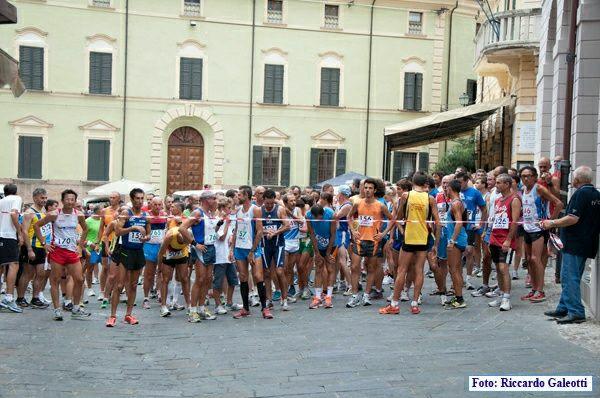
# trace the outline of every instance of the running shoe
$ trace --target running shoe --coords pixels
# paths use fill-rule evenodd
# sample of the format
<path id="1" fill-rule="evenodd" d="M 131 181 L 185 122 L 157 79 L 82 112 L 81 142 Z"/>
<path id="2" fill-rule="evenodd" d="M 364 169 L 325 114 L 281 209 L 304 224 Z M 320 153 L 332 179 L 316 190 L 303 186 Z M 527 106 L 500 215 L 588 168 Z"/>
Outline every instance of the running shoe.
<path id="1" fill-rule="evenodd" d="M 222 305 L 220 305 L 216 307 L 215 312 L 218 315 L 224 315 L 228 313 L 227 309 Z"/>
<path id="2" fill-rule="evenodd" d="M 311 298 L 311 293 L 309 289 L 305 287 L 301 295 L 301 299 L 303 300 L 307 300 Z"/>
<path id="3" fill-rule="evenodd" d="M 475 275 L 476 277 L 481 278 L 483 275 L 483 270 L 480 269 Z"/>
<path id="4" fill-rule="evenodd" d="M 500 306 L 502 299 L 499 297 L 494 300 L 488 303 L 488 306 L 491 307 L 495 308 Z"/>
<path id="5" fill-rule="evenodd" d="M 17 313 L 21 313 L 24 311 L 17 304 L 15 300 L 10 300 L 10 301 L 5 298 L 4 298 L 1 303 L 2 308 L 8 309 L 12 312 Z"/>
<path id="6" fill-rule="evenodd" d="M 511 276 L 512 280 L 517 280 L 519 279 L 518 272 L 517 270 L 513 269 L 511 272 Z"/>
<path id="7" fill-rule="evenodd" d="M 379 314 L 388 315 L 396 315 L 400 313 L 400 311 L 399 306 L 393 306 L 390 304 L 385 307 L 383 307 L 378 310 Z"/>
<path id="8" fill-rule="evenodd" d="M 17 298 L 15 301 L 15 302 L 18 306 L 22 308 L 26 308 L 29 307 L 29 304 L 25 298 Z"/>
<path id="9" fill-rule="evenodd" d="M 383 293 L 383 292 L 375 290 L 372 290 L 370 298 L 374 300 L 379 300 L 384 298 Z"/>
<path id="10" fill-rule="evenodd" d="M 386 275 L 383 279 L 382 285 L 389 285 L 394 283 L 393 277 L 392 279 L 389 275 Z"/>
<path id="11" fill-rule="evenodd" d="M 243 307 L 242 305 L 235 303 L 231 303 L 233 304 L 226 304 L 226 309 L 230 311 L 238 311 L 242 309 Z"/>
<path id="12" fill-rule="evenodd" d="M 541 291 L 538 291 L 528 300 L 533 303 L 537 303 L 545 301 L 546 299 L 545 293 Z"/>
<path id="13" fill-rule="evenodd" d="M 434 275 L 432 271 L 430 270 L 428 271 L 427 271 L 425 275 L 426 275 L 426 277 L 430 278 L 434 278 Z"/>
<path id="14" fill-rule="evenodd" d="M 482 285 L 476 290 L 472 292 L 471 291 L 471 296 L 474 297 L 479 297 L 483 296 L 487 293 L 491 291 L 492 290 L 488 287 L 490 286 L 484 286 Z"/>
<path id="15" fill-rule="evenodd" d="M 466 289 L 469 290 L 475 290 L 475 288 L 471 283 L 470 281 L 466 281 Z"/>
<path id="16" fill-rule="evenodd" d="M 163 317 L 167 317 L 171 315 L 171 313 L 167 307 L 165 306 L 161 306 L 160 312 L 160 316 Z"/>
<path id="17" fill-rule="evenodd" d="M 533 290 L 532 290 L 525 295 L 521 297 L 521 300 L 524 301 L 530 300 L 535 294 L 536 292 Z"/>
<path id="18" fill-rule="evenodd" d="M 82 305 L 88 304 L 89 302 L 88 298 L 85 298 L 84 296 L 83 301 L 81 304 Z"/>
<path id="19" fill-rule="evenodd" d="M 509 311 L 512 307 L 510 301 L 510 299 L 506 298 L 502 298 L 502 301 L 500 305 L 500 311 Z"/>
<path id="20" fill-rule="evenodd" d="M 281 298 L 281 291 L 275 291 L 272 296 L 272 300 L 275 301 L 279 301 Z"/>
<path id="21" fill-rule="evenodd" d="M 372 305 L 371 301 L 370 300 L 369 295 L 365 294 L 363 294 L 362 299 L 362 305 L 364 306 L 368 306 Z"/>
<path id="22" fill-rule="evenodd" d="M 208 309 L 204 309 L 206 310 L 199 312 L 199 314 L 202 320 L 216 320 L 217 318 L 216 316 L 211 313 Z"/>
<path id="23" fill-rule="evenodd" d="M 290 303 L 295 303 L 297 302 L 297 298 L 293 296 L 289 296 L 287 297 L 288 303 L 292 304 Z"/>
<path id="24" fill-rule="evenodd" d="M 466 302 L 465 304 L 464 300 L 460 302 L 455 298 L 457 297 L 453 297 L 453 299 L 448 303 L 445 306 L 446 309 L 458 309 L 465 308 L 466 306 Z"/>
<path id="25" fill-rule="evenodd" d="M 293 284 L 289 286 L 288 293 L 288 297 L 292 297 L 296 295 L 296 289 L 294 285 Z"/>
<path id="26" fill-rule="evenodd" d="M 289 307 L 287 299 L 282 302 L 282 310 L 285 311 L 289 311 L 290 308 Z"/>
<path id="27" fill-rule="evenodd" d="M 316 309 L 320 306 L 321 302 L 321 300 L 319 297 L 315 296 L 314 296 L 310 304 L 309 305 L 309 309 Z"/>
<path id="28" fill-rule="evenodd" d="M 250 312 L 242 308 L 237 312 L 233 314 L 233 318 L 235 319 L 239 319 L 250 316 Z"/>
<path id="29" fill-rule="evenodd" d="M 400 299 L 401 302 L 405 302 L 410 301 L 410 299 L 406 290 L 402 290 L 401 294 Z"/>
<path id="30" fill-rule="evenodd" d="M 181 311 L 185 309 L 186 308 L 185 305 L 180 304 L 176 302 L 177 303 L 173 303 L 170 309 L 177 311 Z"/>
<path id="31" fill-rule="evenodd" d="M 486 293 L 485 292 L 485 297 L 491 298 L 495 298 L 496 297 L 500 294 L 500 290 L 499 287 L 497 287 L 493 290 L 492 291 L 490 287 L 490 289 L 491 290 Z"/>
<path id="32" fill-rule="evenodd" d="M 106 327 L 115 327 L 116 323 L 116 318 L 115 316 L 111 316 L 107 319 L 106 323 Z"/>
<path id="33" fill-rule="evenodd" d="M 480 272 L 482 271 L 480 267 L 476 266 L 473 267 L 472 275 L 476 275 Z"/>
<path id="34" fill-rule="evenodd" d="M 201 318 L 199 314 L 198 313 L 194 311 L 190 311 L 190 312 L 188 315 L 188 322 L 193 323 L 199 323 L 201 322 Z"/>
<path id="35" fill-rule="evenodd" d="M 348 287 L 345 281 L 341 281 L 339 285 L 339 292 L 344 292 L 346 291 Z"/>
<path id="36" fill-rule="evenodd" d="M 149 299 L 144 299 L 142 305 L 143 309 L 151 309 L 151 307 Z M 162 309 L 161 310 L 162 312 Z"/>
<path id="37" fill-rule="evenodd" d="M 448 298 L 445 294 L 440 296 L 440 303 L 443 307 L 444 306 L 448 303 Z"/>
<path id="38" fill-rule="evenodd" d="M 273 302 L 273 300 L 267 299 L 266 304 L 267 308 L 272 308 L 274 307 Z"/>
<path id="39" fill-rule="evenodd" d="M 33 308 L 39 309 L 43 309 L 48 308 L 49 305 L 43 302 L 38 298 L 33 298 L 31 301 L 30 306 Z"/>
<path id="40" fill-rule="evenodd" d="M 273 319 L 273 316 L 269 308 L 264 308 L 262 311 L 262 315 L 264 319 Z"/>
<path id="41" fill-rule="evenodd" d="M 88 297 L 95 297 L 96 295 L 95 291 L 93 289 L 89 289 L 88 292 Z"/>
<path id="42" fill-rule="evenodd" d="M 106 309 L 108 305 L 108 301 L 105 297 L 105 300 L 104 298 L 100 307 L 102 309 Z"/>
<path id="43" fill-rule="evenodd" d="M 420 313 L 420 309 L 418 305 L 418 303 L 413 300 L 411 303 L 411 313 L 416 315 Z"/>
<path id="44" fill-rule="evenodd" d="M 104 295 L 101 291 L 97 298 L 97 301 L 102 302 L 104 299 Z"/>
<path id="45" fill-rule="evenodd" d="M 132 315 L 126 315 L 124 318 L 124 322 L 129 324 L 131 325 L 135 325 L 139 324 L 139 321 Z"/>
<path id="46" fill-rule="evenodd" d="M 358 295 L 353 295 L 346 304 L 346 307 L 349 308 L 354 308 L 360 305 L 360 299 Z"/>
<path id="47" fill-rule="evenodd" d="M 349 296 L 353 295 L 352 288 L 350 287 L 348 287 L 343 294 L 343 296 Z"/>
<path id="48" fill-rule="evenodd" d="M 92 284 L 95 285 L 99 284 L 99 281 L 95 276 L 92 281 Z"/>
<path id="49" fill-rule="evenodd" d="M 327 309 L 333 308 L 332 297 L 330 296 L 326 296 L 324 304 L 324 308 Z"/>
<path id="50" fill-rule="evenodd" d="M 92 314 L 88 312 L 83 309 L 84 308 L 79 307 L 76 311 L 74 308 L 71 312 L 71 318 L 74 319 L 88 319 L 91 315 Z"/>
<path id="51" fill-rule="evenodd" d="M 391 302 L 393 299 L 393 292 L 391 292 L 389 296 L 386 299 L 387 302 Z"/>
<path id="52" fill-rule="evenodd" d="M 63 320 L 63 316 L 62 312 L 59 308 L 55 308 L 53 311 L 53 319 L 56 321 L 61 321 Z"/>
<path id="53" fill-rule="evenodd" d="M 46 304 L 50 305 L 52 303 L 46 299 L 43 294 L 44 293 L 40 293 L 39 296 L 38 296 L 41 301 Z"/>
<path id="54" fill-rule="evenodd" d="M 138 281 L 137 285 L 139 286 L 143 285 L 144 278 L 143 275 L 140 275 L 138 279 Z"/>
<path id="55" fill-rule="evenodd" d="M 253 295 L 250 298 L 250 306 L 255 307 L 259 306 L 260 305 L 260 301 L 258 297 L 259 296 Z"/>

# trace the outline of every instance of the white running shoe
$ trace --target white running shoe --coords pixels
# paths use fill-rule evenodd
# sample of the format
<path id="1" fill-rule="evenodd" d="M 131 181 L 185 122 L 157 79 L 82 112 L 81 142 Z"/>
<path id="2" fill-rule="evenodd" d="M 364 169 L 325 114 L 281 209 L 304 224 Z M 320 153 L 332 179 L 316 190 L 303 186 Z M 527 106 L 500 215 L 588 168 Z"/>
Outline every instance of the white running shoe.
<path id="1" fill-rule="evenodd" d="M 372 305 L 372 304 L 370 300 L 369 295 L 365 293 L 362 297 L 362 305 L 364 306 L 368 306 Z"/>
<path id="2" fill-rule="evenodd" d="M 498 296 L 500 291 L 500 289 L 498 288 L 495 289 L 486 293 L 485 294 L 486 297 L 490 298 L 494 298 Z"/>
<path id="3" fill-rule="evenodd" d="M 163 317 L 167 317 L 171 315 L 171 313 L 168 308 L 169 307 L 163 306 L 161 306 L 160 312 L 160 316 Z"/>
<path id="4" fill-rule="evenodd" d="M 281 305 L 282 305 L 282 310 L 285 311 L 289 311 L 290 308 L 289 308 L 287 299 L 283 301 Z"/>
<path id="5" fill-rule="evenodd" d="M 389 275 L 387 275 L 383 278 L 383 282 L 381 282 L 385 285 L 389 285 L 395 282 L 394 281 Z"/>
<path id="6" fill-rule="evenodd" d="M 216 307 L 215 312 L 218 315 L 224 315 L 228 313 L 227 309 L 222 305 L 220 305 Z"/>
<path id="7" fill-rule="evenodd" d="M 410 299 L 407 292 L 404 290 L 403 289 L 401 293 L 400 300 L 401 302 L 405 302 L 410 301 Z"/>
<path id="8" fill-rule="evenodd" d="M 233 304 L 226 304 L 225 308 L 231 311 L 238 311 L 242 309 L 243 307 L 242 305 L 235 303 L 231 303 Z"/>
<path id="9" fill-rule="evenodd" d="M 518 272 L 518 271 L 514 269 L 512 270 L 511 271 L 511 279 L 513 280 L 517 280 L 519 279 Z"/>
<path id="10" fill-rule="evenodd" d="M 291 305 L 291 303 L 295 303 L 297 302 L 297 298 L 296 297 L 288 296 L 287 300 L 289 304 L 290 303 Z"/>
<path id="11" fill-rule="evenodd" d="M 439 297 L 441 297 L 440 301 L 442 306 L 444 306 L 448 303 L 448 299 L 446 295 L 444 294 L 443 294 Z"/>
<path id="12" fill-rule="evenodd" d="M 502 298 L 502 300 L 500 306 L 500 311 L 509 311 L 512 307 L 509 298 Z"/>
<path id="13" fill-rule="evenodd" d="M 95 285 L 99 284 L 99 281 L 95 276 L 92 281 L 92 284 Z"/>
<path id="14" fill-rule="evenodd" d="M 501 299 L 499 298 L 497 298 L 493 301 L 488 303 L 488 306 L 491 307 L 499 307 L 501 303 Z"/>
<path id="15" fill-rule="evenodd" d="M 101 302 L 102 301 L 104 300 L 104 295 L 101 291 L 98 296 L 97 301 Z"/>
<path id="16" fill-rule="evenodd" d="M 43 294 L 44 293 L 40 293 L 38 297 L 44 304 L 48 304 L 48 305 L 52 303 L 46 299 Z"/>
<path id="17" fill-rule="evenodd" d="M 89 289 L 88 290 L 88 297 L 95 297 L 96 295 L 95 291 L 91 288 Z"/>
<path id="18" fill-rule="evenodd" d="M 253 294 L 250 298 L 250 306 L 255 307 L 259 306 L 260 305 L 260 301 L 258 297 L 254 295 Z"/>

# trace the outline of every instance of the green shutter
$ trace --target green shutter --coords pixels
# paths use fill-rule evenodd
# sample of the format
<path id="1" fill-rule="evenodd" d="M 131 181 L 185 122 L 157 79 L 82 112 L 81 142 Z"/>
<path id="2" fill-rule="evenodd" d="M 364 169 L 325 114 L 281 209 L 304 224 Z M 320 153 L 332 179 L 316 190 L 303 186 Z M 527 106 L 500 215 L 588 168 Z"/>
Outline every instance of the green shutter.
<path id="1" fill-rule="evenodd" d="M 18 177 L 18 178 L 41 179 L 42 175 L 42 147 L 43 141 L 42 137 L 19 136 L 19 141 Z"/>
<path id="2" fill-rule="evenodd" d="M 330 97 L 329 106 L 339 106 L 339 99 L 340 73 L 340 69 L 331 69 L 330 76 Z"/>
<path id="3" fill-rule="evenodd" d="M 100 88 L 101 94 L 110 95 L 112 92 L 112 54 L 108 53 L 102 53 L 101 56 L 101 67 L 100 76 L 101 86 Z"/>
<path id="4" fill-rule="evenodd" d="M 90 60 L 89 81 L 89 93 L 94 94 L 99 93 L 100 89 L 100 64 L 99 53 L 94 52 L 90 52 L 90 56 L 89 62 Z"/>
<path id="5" fill-rule="evenodd" d="M 202 81 L 203 59 L 191 59 L 191 99 L 196 100 L 202 100 Z"/>
<path id="6" fill-rule="evenodd" d="M 396 151 L 394 152 L 393 153 L 393 161 L 392 180 L 395 182 L 399 181 L 403 176 L 401 175 L 402 169 L 402 153 L 397 151 Z"/>
<path id="7" fill-rule="evenodd" d="M 423 76 L 422 73 L 416 73 L 415 76 L 415 92 L 414 96 L 415 100 L 414 109 L 418 111 L 422 110 L 422 80 Z"/>
<path id="8" fill-rule="evenodd" d="M 265 65 L 264 76 L 264 88 L 263 103 L 274 103 L 274 72 L 275 74 L 274 67 L 276 65 Z"/>
<path id="9" fill-rule="evenodd" d="M 318 161 L 319 149 L 315 148 L 311 148 L 310 155 L 310 165 L 309 184 L 310 186 L 314 186 L 318 181 L 317 182 L 318 172 Z"/>
<path id="10" fill-rule="evenodd" d="M 263 170 L 263 150 L 262 146 L 253 145 L 252 174 L 252 184 L 256 186 L 262 184 Z"/>
<path id="11" fill-rule="evenodd" d="M 32 55 L 31 51 L 31 47 L 21 46 L 19 48 L 19 74 L 22 81 L 26 88 L 31 88 L 32 84 L 32 71 L 31 73 L 32 64 L 31 59 Z"/>
<path id="12" fill-rule="evenodd" d="M 291 151 L 289 147 L 282 147 L 281 152 L 281 163 L 280 184 L 281 186 L 288 187 L 290 184 L 290 163 Z"/>
<path id="13" fill-rule="evenodd" d="M 403 110 L 415 110 L 415 100 L 414 96 L 415 86 L 415 73 L 410 72 L 406 72 L 404 76 L 404 103 Z"/>
<path id="14" fill-rule="evenodd" d="M 427 152 L 421 152 L 419 153 L 418 164 L 418 171 L 422 171 L 427 173 L 429 168 L 429 153 Z"/>
<path id="15" fill-rule="evenodd" d="M 110 141 L 106 140 L 88 140 L 88 158 L 87 179 L 90 181 L 109 181 Z"/>
<path id="16" fill-rule="evenodd" d="M 320 105 L 325 106 L 330 105 L 330 68 L 321 68 L 321 86 L 320 101 Z"/>
<path id="17" fill-rule="evenodd" d="M 284 74 L 284 65 L 274 65 L 274 78 L 273 91 L 274 89 L 273 96 L 273 103 L 282 104 L 283 102 L 283 96 Z"/>
<path id="18" fill-rule="evenodd" d="M 19 48 L 19 74 L 26 88 L 36 90 L 43 90 L 44 70 L 44 48 L 21 46 Z"/>
<path id="19" fill-rule="evenodd" d="M 336 167 L 335 176 L 343 175 L 346 171 L 346 150 L 344 149 L 338 149 L 336 153 Z"/>
<path id="20" fill-rule="evenodd" d="M 180 99 L 191 99 L 191 59 L 187 58 L 180 58 Z"/>

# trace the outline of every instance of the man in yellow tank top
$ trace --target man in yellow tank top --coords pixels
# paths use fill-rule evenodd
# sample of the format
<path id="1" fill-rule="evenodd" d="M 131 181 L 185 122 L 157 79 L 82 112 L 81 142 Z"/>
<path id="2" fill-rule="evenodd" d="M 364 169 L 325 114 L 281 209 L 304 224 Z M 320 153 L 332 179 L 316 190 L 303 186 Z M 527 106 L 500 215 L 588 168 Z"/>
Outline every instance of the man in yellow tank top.
<path id="1" fill-rule="evenodd" d="M 161 317 L 166 317 L 171 315 L 166 303 L 168 294 L 168 286 L 173 276 L 173 272 L 176 272 L 181 283 L 183 293 L 187 308 L 190 308 L 190 282 L 188 268 L 189 246 L 192 242 L 186 239 L 183 235 L 179 233 L 179 226 L 174 226 L 168 230 L 164 237 L 157 256 L 157 266 L 160 267 L 162 273 L 161 296 L 161 306 L 160 313 Z"/>
<path id="2" fill-rule="evenodd" d="M 358 221 L 358 229 L 350 228 L 352 239 L 351 273 L 352 291 L 352 295 L 345 307 L 352 308 L 357 307 L 361 302 L 358 293 L 358 283 L 360 275 L 360 268 L 361 258 L 365 258 L 365 264 L 367 271 L 367 279 L 365 291 L 362 298 L 362 305 L 366 306 L 371 305 L 369 296 L 374 282 L 378 264 L 377 257 L 382 254 L 382 248 L 379 241 L 386 235 L 381 233 L 381 223 L 384 218 L 391 219 L 392 217 L 386 205 L 378 201 L 374 196 L 376 185 L 376 181 L 371 178 L 367 178 L 363 184 L 364 197 L 354 202 L 351 210 L 348 215 L 348 220 L 352 226 L 356 218 Z"/>
<path id="3" fill-rule="evenodd" d="M 432 215 L 435 226 L 435 241 L 431 250 L 436 255 L 439 238 L 439 230 L 440 222 L 435 199 L 429 195 L 426 185 L 428 176 L 421 172 L 417 172 L 413 177 L 413 190 L 405 193 L 401 197 L 397 207 L 394 212 L 394 220 L 405 220 L 404 235 L 404 241 L 399 256 L 397 275 L 395 281 L 394 293 L 390 305 L 379 310 L 380 314 L 399 314 L 399 301 L 400 294 L 405 285 L 406 275 L 410 266 L 414 266 L 414 286 L 413 299 L 411 303 L 411 312 L 417 315 L 420 311 L 417 300 L 420 295 L 423 284 L 423 270 L 428 248 L 427 244 L 429 235 L 428 220 Z"/>

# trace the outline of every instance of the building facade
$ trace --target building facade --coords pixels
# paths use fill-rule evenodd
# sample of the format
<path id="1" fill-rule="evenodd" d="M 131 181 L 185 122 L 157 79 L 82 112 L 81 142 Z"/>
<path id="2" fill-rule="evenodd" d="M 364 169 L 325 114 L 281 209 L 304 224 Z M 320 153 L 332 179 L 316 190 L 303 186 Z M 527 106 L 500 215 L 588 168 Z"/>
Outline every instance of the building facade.
<path id="1" fill-rule="evenodd" d="M 203 184 L 224 187 L 248 183 L 278 186 L 313 183 L 347 171 L 382 175 L 383 126 L 440 111 L 447 106 L 458 106 L 458 98 L 473 77 L 470 60 L 474 45 L 476 4 L 462 0 L 452 15 L 452 41 L 449 37 L 449 12 L 456 2 L 443 0 L 422 2 L 391 0 L 368 1 L 240 0 L 12 0 L 19 12 L 19 24 L 0 28 L 0 47 L 20 61 L 20 75 L 29 92 L 15 100 L 8 89 L 0 89 L 0 132 L 4 145 L 0 146 L 0 179 L 16 181 L 27 191 L 33 186 L 46 185 L 53 193 L 68 185 L 83 192 L 101 183 L 123 177 L 156 184 L 162 193 L 185 189 L 197 189 Z M 432 167 L 439 157 L 439 143 L 410 150 L 397 159 L 405 169 Z"/>

